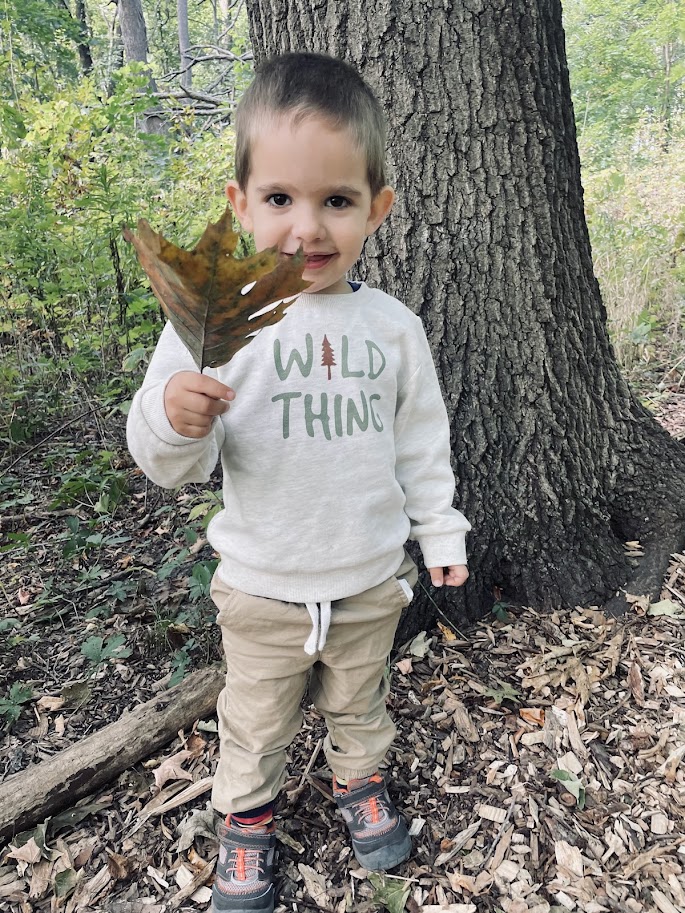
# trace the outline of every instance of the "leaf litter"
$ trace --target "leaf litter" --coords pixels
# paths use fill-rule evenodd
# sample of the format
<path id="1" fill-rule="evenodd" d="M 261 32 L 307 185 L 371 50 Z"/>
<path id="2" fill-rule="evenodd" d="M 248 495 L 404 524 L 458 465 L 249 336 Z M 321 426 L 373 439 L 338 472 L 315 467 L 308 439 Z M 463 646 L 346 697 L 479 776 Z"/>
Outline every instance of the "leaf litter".
<path id="1" fill-rule="evenodd" d="M 289 753 L 289 775 L 277 813 L 280 913 L 303 910 L 450 913 L 564 913 L 568 910 L 583 913 L 681 913 L 685 908 L 685 555 L 674 555 L 658 603 L 635 599 L 630 616 L 617 620 L 592 607 L 543 614 L 511 606 L 456 634 L 445 624 L 418 637 L 392 660 L 390 706 L 399 730 L 385 770 L 393 796 L 413 831 L 413 858 L 390 875 L 376 876 L 360 868 L 353 858 L 343 823 L 331 799 L 330 777 L 321 750 L 324 721 L 308 707 L 303 727 Z M 160 607 L 185 605 L 192 565 L 208 551 L 202 542 L 163 583 L 150 573 L 172 541 L 173 527 L 165 511 L 188 515 L 183 495 L 149 490 L 136 470 L 128 467 L 133 496 L 127 513 L 108 520 L 108 534 L 136 533 L 132 540 L 100 549 L 103 575 L 138 582 L 138 590 L 102 625 L 84 616 L 101 601 L 102 575 L 82 590 L 75 606 L 68 593 L 42 600 L 52 571 L 50 545 L 60 527 L 59 511 L 44 511 L 40 498 L 17 514 L 2 516 L 4 530 L 30 533 L 41 545 L 30 569 L 12 551 L 3 556 L 2 573 L 8 599 L 2 618 L 21 621 L 21 637 L 11 650 L 0 651 L 0 680 L 33 689 L 17 723 L 0 732 L 0 781 L 74 743 L 162 688 L 172 672 L 167 654 L 151 652 L 147 631 Z M 137 764 L 103 789 L 0 849 L 0 909 L 18 913 L 51 911 L 129 913 L 206 910 L 217 855 L 216 818 L 207 799 L 219 752 L 214 720 L 203 720 L 157 756 Z M 125 631 L 132 655 L 108 657 L 90 670 L 80 647 L 91 635 L 104 633 L 103 646 Z M 102 446 L 101 429 L 95 424 L 81 436 L 81 446 Z M 83 564 L 74 561 L 74 592 Z M 48 485 L 27 477 L 25 487 Z M 82 508 L 68 511 L 84 520 Z"/>
<path id="2" fill-rule="evenodd" d="M 334 806 L 314 784 L 330 785 L 330 773 L 319 751 L 312 767 L 309 762 L 324 732 L 323 721 L 311 707 L 290 754 L 289 776 L 277 817 L 281 846 L 279 897 L 285 909 L 423 911 L 500 910 L 509 913 L 685 910 L 685 765 L 685 694 L 681 688 L 685 671 L 682 620 L 669 614 L 608 618 L 595 609 L 557 611 L 545 616 L 528 609 L 508 607 L 509 622 L 486 620 L 468 629 L 468 640 L 447 640 L 439 630 L 422 638 L 409 668 L 398 654 L 393 665 L 390 704 L 400 729 L 385 770 L 395 798 L 410 824 L 418 818 L 426 824 L 415 830 L 413 858 L 390 876 L 361 871 L 350 852 L 344 826 Z M 7 848 L 0 858 L 0 900 L 19 913 L 31 910 L 205 909 L 218 845 L 211 832 L 217 821 L 207 801 L 205 785 L 217 762 L 216 736 L 187 733 L 135 778 L 125 776 L 90 800 L 97 810 L 56 837 L 37 842 L 34 837 Z M 182 804 L 169 799 L 163 815 L 147 815 L 147 806 L 169 777 L 188 777 L 205 789 Z M 173 898 L 199 877 L 196 887 L 172 908 Z M 640 668 L 643 691 L 636 693 L 633 668 Z"/>

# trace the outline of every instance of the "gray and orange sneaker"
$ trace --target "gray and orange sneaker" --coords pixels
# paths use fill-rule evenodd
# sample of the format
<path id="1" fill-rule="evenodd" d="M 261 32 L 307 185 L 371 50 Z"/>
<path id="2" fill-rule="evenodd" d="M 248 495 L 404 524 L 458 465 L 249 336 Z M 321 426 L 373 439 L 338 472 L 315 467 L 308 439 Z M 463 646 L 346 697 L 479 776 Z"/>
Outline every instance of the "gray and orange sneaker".
<path id="1" fill-rule="evenodd" d="M 364 868 L 374 871 L 385 871 L 393 868 L 406 860 L 411 852 L 411 839 L 406 826 L 390 799 L 382 776 L 378 773 L 361 780 L 352 780 L 345 786 L 341 786 L 334 777 L 333 783 L 335 800 L 342 813 L 350 833 L 355 857 Z"/>
<path id="2" fill-rule="evenodd" d="M 218 831 L 220 846 L 212 897 L 211 913 L 274 913 L 274 892 L 273 875 L 276 841 L 274 824 L 258 827 L 242 828 L 232 824 L 219 825 Z"/>

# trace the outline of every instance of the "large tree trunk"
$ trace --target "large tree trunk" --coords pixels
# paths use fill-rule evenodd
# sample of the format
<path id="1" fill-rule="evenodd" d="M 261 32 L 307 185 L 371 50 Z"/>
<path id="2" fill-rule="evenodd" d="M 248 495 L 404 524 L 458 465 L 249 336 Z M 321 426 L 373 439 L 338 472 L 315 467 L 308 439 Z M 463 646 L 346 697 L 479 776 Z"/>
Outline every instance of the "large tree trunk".
<path id="1" fill-rule="evenodd" d="M 464 4 L 435 0 L 388 0 L 371 8 L 359 0 L 317 5 L 285 0 L 247 0 L 255 58 L 288 50 L 307 49 L 340 55 L 356 65 L 381 98 L 390 122 L 389 156 L 399 199 L 387 224 L 367 244 L 362 276 L 402 299 L 422 317 L 432 345 L 452 425 L 457 502 L 474 526 L 469 542 L 471 578 L 463 593 L 434 592 L 438 605 L 452 617 L 480 615 L 497 598 L 542 607 L 608 603 L 620 591 L 656 594 L 671 552 L 682 548 L 685 510 L 685 449 L 663 431 L 630 391 L 620 372 L 607 334 L 606 315 L 594 275 L 587 229 L 559 0 L 474 0 Z M 429 622 L 434 608 L 427 597 L 415 604 L 400 637 Z M 625 554 L 624 541 L 640 538 L 646 553 L 637 566 Z"/>

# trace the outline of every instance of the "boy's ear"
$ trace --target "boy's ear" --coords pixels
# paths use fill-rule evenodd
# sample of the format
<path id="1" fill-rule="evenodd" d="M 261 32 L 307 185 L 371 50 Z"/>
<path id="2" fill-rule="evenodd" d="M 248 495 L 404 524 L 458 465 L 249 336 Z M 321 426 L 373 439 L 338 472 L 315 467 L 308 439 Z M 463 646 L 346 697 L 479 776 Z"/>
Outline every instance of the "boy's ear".
<path id="1" fill-rule="evenodd" d="M 388 215 L 391 209 L 395 199 L 395 194 L 393 189 L 388 186 L 384 186 L 372 199 L 370 211 L 366 227 L 366 236 L 368 237 L 376 231 Z"/>
<path id="2" fill-rule="evenodd" d="M 225 189 L 226 195 L 237 218 L 244 231 L 252 232 L 252 221 L 249 216 L 248 211 L 246 194 L 242 190 L 236 180 L 229 180 Z"/>

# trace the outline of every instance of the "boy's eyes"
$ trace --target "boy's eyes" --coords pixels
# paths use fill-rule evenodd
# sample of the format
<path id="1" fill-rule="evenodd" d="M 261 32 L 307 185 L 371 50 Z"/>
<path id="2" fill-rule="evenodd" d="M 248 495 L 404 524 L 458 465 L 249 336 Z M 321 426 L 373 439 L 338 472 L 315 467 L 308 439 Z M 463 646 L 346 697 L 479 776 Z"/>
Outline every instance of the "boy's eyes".
<path id="1" fill-rule="evenodd" d="M 291 202 L 291 198 L 287 194 L 281 193 L 275 193 L 267 196 L 267 203 L 276 208 L 284 208 Z M 325 206 L 336 209 L 344 209 L 351 205 L 351 201 L 347 198 L 339 195 L 335 195 L 327 198 Z"/>
<path id="2" fill-rule="evenodd" d="M 290 200 L 287 194 L 277 193 L 276 194 L 272 194 L 267 198 L 267 202 L 276 207 L 279 208 L 286 206 Z"/>

